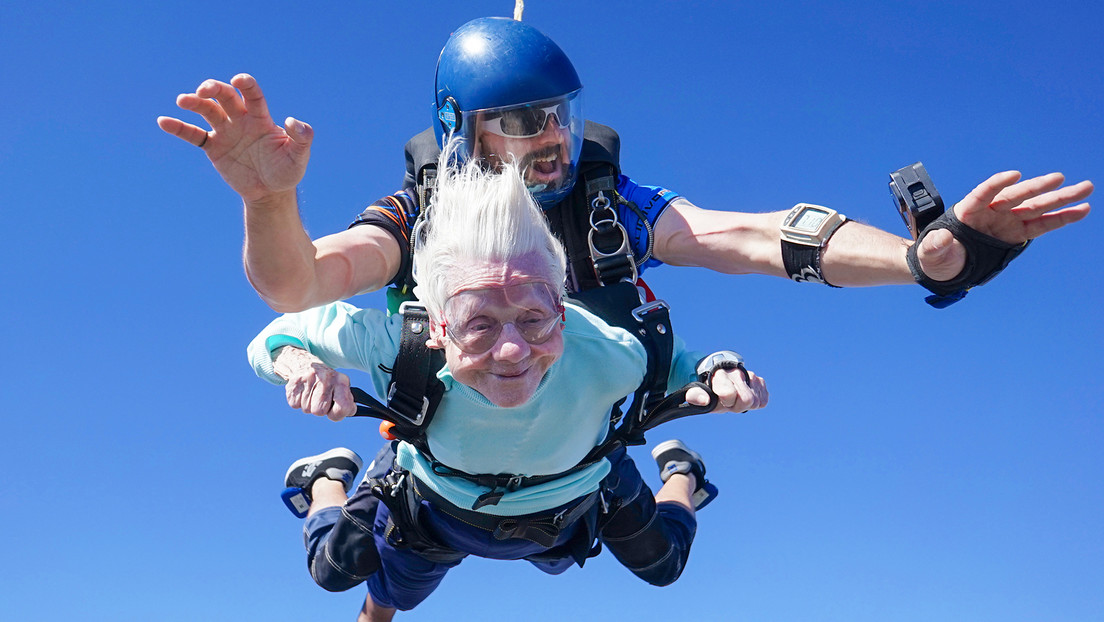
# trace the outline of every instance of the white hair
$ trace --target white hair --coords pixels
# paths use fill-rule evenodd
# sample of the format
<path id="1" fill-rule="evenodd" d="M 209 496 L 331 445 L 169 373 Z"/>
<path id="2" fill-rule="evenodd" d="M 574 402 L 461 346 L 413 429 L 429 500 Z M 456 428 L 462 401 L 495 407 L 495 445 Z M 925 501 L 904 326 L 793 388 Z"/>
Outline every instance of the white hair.
<path id="1" fill-rule="evenodd" d="M 566 278 L 566 255 L 562 245 L 551 232 L 545 215 L 529 192 L 515 162 L 509 160 L 497 170 L 488 170 L 474 158 L 460 164 L 455 156 L 461 141 L 454 139 L 447 141 L 439 159 L 436 182 L 429 207 L 425 207 L 413 234 L 415 294 L 438 319 L 450 292 L 450 284 L 473 264 L 504 263 L 533 253 L 540 259 L 544 274 L 557 293 L 562 293 Z"/>

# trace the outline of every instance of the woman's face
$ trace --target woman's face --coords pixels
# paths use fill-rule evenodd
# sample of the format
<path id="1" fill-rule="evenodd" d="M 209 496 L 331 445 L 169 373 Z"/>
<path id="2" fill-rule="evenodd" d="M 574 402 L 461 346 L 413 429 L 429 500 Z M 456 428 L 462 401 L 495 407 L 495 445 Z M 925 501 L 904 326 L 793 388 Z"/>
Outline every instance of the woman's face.
<path id="1" fill-rule="evenodd" d="M 449 287 L 449 298 L 445 305 L 443 318 L 434 318 L 429 346 L 444 349 L 447 363 L 454 379 L 474 389 L 498 407 L 516 407 L 531 399 L 548 369 L 563 354 L 562 313 L 559 297 L 560 288 L 552 285 L 535 256 L 526 256 L 506 263 L 484 263 L 465 268 L 464 274 Z"/>

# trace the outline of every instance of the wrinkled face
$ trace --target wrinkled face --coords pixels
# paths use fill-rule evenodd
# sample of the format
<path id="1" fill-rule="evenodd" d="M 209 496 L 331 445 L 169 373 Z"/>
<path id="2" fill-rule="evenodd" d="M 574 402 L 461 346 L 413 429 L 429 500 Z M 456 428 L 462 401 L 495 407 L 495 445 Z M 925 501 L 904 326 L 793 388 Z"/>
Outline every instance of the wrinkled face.
<path id="1" fill-rule="evenodd" d="M 484 158 L 493 166 L 497 166 L 511 155 L 516 159 L 519 169 L 523 171 L 525 183 L 532 191 L 556 190 L 569 182 L 571 163 L 571 135 L 569 127 L 561 127 L 562 120 L 554 113 L 548 115 L 542 131 L 538 135 L 527 138 L 506 137 L 484 129 L 484 113 L 480 113 L 477 123 L 479 128 L 474 156 Z M 498 123 L 498 119 L 492 119 L 486 123 Z"/>
<path id="2" fill-rule="evenodd" d="M 443 318 L 433 318 L 429 347 L 443 348 L 449 368 L 455 380 L 474 389 L 498 407 L 516 407 L 531 399 L 548 369 L 563 353 L 562 327 L 559 294 L 561 287 L 552 284 L 542 264 L 534 256 L 530 255 L 507 263 L 483 263 L 467 268 L 450 285 Z"/>

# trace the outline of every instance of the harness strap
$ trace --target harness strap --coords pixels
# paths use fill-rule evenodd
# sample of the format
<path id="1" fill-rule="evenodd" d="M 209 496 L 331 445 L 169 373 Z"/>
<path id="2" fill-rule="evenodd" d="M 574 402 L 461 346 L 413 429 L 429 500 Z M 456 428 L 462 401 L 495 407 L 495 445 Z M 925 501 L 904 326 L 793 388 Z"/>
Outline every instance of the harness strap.
<path id="1" fill-rule="evenodd" d="M 392 470 L 384 478 L 369 480 L 371 491 L 388 509 L 391 515 L 385 531 L 385 538 L 390 545 L 398 549 L 410 550 L 428 560 L 439 563 L 453 563 L 462 559 L 468 555 L 440 543 L 423 527 L 419 517 L 421 506 L 414 493 L 409 474 L 404 471 Z"/>
<path id="2" fill-rule="evenodd" d="M 595 506 L 599 495 L 596 491 L 571 504 L 555 510 L 516 516 L 500 516 L 459 508 L 413 477 L 413 487 L 418 499 L 425 499 L 446 514 L 469 525 L 491 532 L 495 539 L 500 540 L 515 538 L 528 540 L 546 547 L 551 547 L 562 531 L 588 512 Z"/>
<path id="3" fill-rule="evenodd" d="M 394 363 L 391 382 L 388 387 L 387 403 L 389 408 L 402 419 L 396 422 L 395 435 L 400 438 L 420 435 L 429 424 L 437 405 L 444 391 L 444 386 L 436 377 L 436 373 L 443 365 L 443 358 L 439 350 L 431 349 L 426 345 L 430 335 L 430 318 L 425 306 L 417 302 L 409 301 L 402 304 L 399 311 L 403 318 L 403 325 L 400 340 L 399 352 Z"/>
<path id="4" fill-rule="evenodd" d="M 425 207 L 431 205 L 433 190 L 435 188 L 437 173 L 436 168 L 432 166 L 427 166 L 421 170 L 420 178 L 417 187 L 418 198 L 420 206 Z"/>
<path id="5" fill-rule="evenodd" d="M 388 543 L 395 548 L 409 550 L 432 561 L 449 563 L 463 558 L 465 554 L 439 542 L 433 534 L 423 525 L 421 517 L 421 503 L 424 499 L 446 514 L 464 523 L 489 532 L 498 540 L 524 539 L 548 548 L 552 548 L 562 531 L 582 519 L 592 524 L 595 520 L 601 491 L 596 491 L 566 506 L 553 510 L 518 516 L 500 516 L 465 510 L 456 506 L 419 482 L 414 476 L 405 470 L 395 469 L 382 478 L 369 480 L 370 492 L 387 507 L 391 515 L 384 533 Z"/>

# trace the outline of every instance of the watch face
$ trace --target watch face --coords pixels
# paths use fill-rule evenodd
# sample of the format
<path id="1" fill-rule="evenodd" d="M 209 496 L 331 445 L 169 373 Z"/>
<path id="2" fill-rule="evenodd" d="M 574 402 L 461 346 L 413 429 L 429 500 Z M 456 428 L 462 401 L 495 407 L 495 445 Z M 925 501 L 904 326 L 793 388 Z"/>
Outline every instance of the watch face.
<path id="1" fill-rule="evenodd" d="M 807 207 L 796 217 L 791 227 L 802 231 L 813 232 L 817 231 L 828 216 L 828 212 L 823 210 Z"/>

